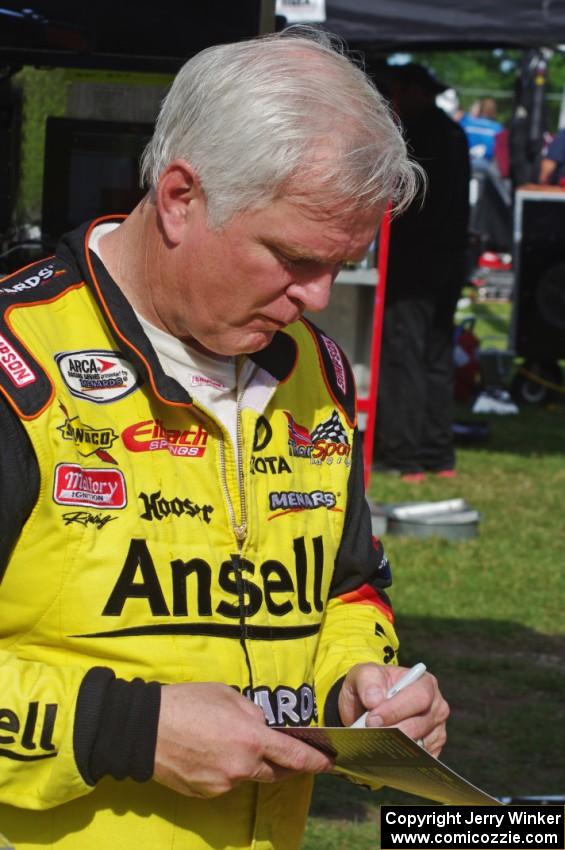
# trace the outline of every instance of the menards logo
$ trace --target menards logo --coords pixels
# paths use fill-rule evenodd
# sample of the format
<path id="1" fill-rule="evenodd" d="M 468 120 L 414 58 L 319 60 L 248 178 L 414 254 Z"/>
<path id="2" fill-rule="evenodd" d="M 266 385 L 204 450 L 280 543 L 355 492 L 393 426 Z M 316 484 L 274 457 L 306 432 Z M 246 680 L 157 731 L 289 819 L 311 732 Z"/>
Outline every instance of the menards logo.
<path id="1" fill-rule="evenodd" d="M 112 445 L 118 436 L 111 428 L 96 429 L 82 422 L 78 416 L 70 418 L 66 408 L 61 402 L 59 405 L 66 418 L 62 425 L 56 427 L 64 439 L 72 442 L 77 446 L 79 454 L 85 457 L 95 455 L 105 462 L 116 463 L 114 458 L 107 451 Z"/>

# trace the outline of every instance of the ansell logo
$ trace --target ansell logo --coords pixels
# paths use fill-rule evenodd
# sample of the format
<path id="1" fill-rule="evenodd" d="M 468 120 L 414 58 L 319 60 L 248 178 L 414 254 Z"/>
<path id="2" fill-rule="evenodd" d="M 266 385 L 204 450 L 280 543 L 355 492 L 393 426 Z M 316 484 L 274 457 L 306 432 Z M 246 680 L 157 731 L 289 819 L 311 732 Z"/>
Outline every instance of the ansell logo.
<path id="1" fill-rule="evenodd" d="M 19 388 L 24 387 L 36 381 L 36 375 L 6 338 L 0 334 L 0 367 L 7 375 L 15 386 Z"/>

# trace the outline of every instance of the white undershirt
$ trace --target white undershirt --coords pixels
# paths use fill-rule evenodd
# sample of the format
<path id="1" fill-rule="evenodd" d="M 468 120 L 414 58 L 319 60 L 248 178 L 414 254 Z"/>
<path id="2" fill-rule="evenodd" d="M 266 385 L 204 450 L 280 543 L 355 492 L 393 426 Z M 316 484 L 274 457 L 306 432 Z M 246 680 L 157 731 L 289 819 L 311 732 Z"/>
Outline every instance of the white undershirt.
<path id="1" fill-rule="evenodd" d="M 238 358 L 204 353 L 187 345 L 172 335 L 152 324 L 136 312 L 137 317 L 154 349 L 164 372 L 169 376 L 177 380 L 196 402 L 210 411 L 219 422 L 228 430 L 237 457 L 238 452 L 237 439 L 237 396 L 251 380 L 257 371 L 255 364 L 247 357 Z M 89 248 L 101 259 L 99 243 L 102 236 L 119 226 L 115 221 L 97 226 L 92 232 L 89 241 Z"/>

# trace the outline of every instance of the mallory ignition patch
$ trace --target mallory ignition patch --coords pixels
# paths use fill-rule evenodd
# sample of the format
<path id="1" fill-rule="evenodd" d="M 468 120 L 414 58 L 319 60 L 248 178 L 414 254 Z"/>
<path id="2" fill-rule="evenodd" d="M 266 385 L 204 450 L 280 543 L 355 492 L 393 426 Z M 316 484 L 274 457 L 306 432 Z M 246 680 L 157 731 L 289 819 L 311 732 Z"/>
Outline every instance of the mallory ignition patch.
<path id="1" fill-rule="evenodd" d="M 125 478 L 120 469 L 85 468 L 77 464 L 71 463 L 60 463 L 55 470 L 53 497 L 55 502 L 61 505 L 94 507 L 98 508 L 119 509 L 124 508 L 127 502 Z"/>

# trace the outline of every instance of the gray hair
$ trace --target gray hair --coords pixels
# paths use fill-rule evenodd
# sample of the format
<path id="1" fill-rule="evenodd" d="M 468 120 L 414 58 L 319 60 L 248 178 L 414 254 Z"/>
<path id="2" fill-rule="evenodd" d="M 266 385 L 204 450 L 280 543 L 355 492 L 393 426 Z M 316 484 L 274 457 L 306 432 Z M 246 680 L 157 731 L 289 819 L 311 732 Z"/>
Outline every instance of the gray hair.
<path id="1" fill-rule="evenodd" d="M 293 31 L 207 48 L 183 65 L 161 107 L 153 137 L 142 155 L 141 179 L 146 188 L 155 187 L 164 168 L 176 158 L 182 158 L 194 167 L 207 200 L 210 225 L 220 228 L 236 213 L 252 207 L 260 207 L 283 195 L 299 196 L 304 204 L 323 212 L 340 207 L 340 212 L 365 208 L 390 199 L 397 212 L 412 201 L 423 181 L 421 168 L 408 159 L 405 142 L 387 104 L 365 73 L 344 54 L 343 46 L 325 32 L 301 27 L 296 35 Z"/>

